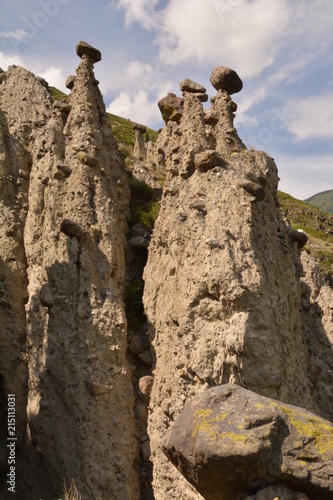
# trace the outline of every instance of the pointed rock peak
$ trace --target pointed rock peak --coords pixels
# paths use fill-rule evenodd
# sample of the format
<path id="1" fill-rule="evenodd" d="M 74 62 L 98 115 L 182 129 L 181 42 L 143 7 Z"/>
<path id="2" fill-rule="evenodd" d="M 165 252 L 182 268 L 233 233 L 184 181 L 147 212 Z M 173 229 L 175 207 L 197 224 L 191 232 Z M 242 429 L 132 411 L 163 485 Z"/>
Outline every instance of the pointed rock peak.
<path id="1" fill-rule="evenodd" d="M 235 71 L 229 68 L 222 66 L 218 66 L 214 68 L 214 69 L 211 75 L 210 80 L 211 83 L 216 90 L 223 90 L 231 94 L 236 93 L 241 91 L 243 87 L 243 82 Z"/>
<path id="2" fill-rule="evenodd" d="M 83 41 L 81 41 L 77 44 L 76 49 L 76 51 L 77 55 L 81 58 L 85 55 L 92 59 L 94 63 L 98 62 L 102 59 L 101 53 L 99 50 L 93 47 L 87 43 Z"/>

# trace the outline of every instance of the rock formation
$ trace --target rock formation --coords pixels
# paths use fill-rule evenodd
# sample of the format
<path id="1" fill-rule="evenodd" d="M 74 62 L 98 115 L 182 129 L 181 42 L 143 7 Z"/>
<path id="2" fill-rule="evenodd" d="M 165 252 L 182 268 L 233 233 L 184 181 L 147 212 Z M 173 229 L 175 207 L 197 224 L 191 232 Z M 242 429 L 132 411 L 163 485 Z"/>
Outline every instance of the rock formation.
<path id="1" fill-rule="evenodd" d="M 223 500 L 234 499 L 256 492 L 259 485 L 267 486 L 275 484 L 292 488 L 317 500 L 326 500 L 333 499 L 333 424 L 307 411 L 253 393 L 236 385 L 225 384 L 202 392 L 187 404 L 174 424 L 165 435 L 162 443 L 163 451 L 179 470 L 207 500 Z"/>
<path id="2" fill-rule="evenodd" d="M 135 498 L 139 489 L 137 468 L 138 456 L 133 409 L 134 402 L 130 371 L 126 356 L 126 321 L 122 297 L 125 263 L 124 251 L 129 194 L 123 162 L 118 152 L 93 71 L 93 64 L 101 58 L 99 52 L 80 41 L 76 51 L 82 57 L 68 102 L 64 107 L 53 103 L 46 90 L 31 73 L 19 67 L 10 67 L 0 88 L 2 177 L 1 196 L 1 211 L 4 233 L 1 243 L 1 278 L 2 282 L 1 319 L 1 352 L 2 400 L 7 393 L 15 393 L 17 400 L 17 489 L 20 498 L 46 500 L 60 496 L 65 482 L 73 478 L 82 497 L 88 499 L 107 498 L 124 499 Z M 2 498 L 8 498 L 7 485 L 3 485 Z M 1 455 L 2 471 L 7 465 Z"/>
<path id="3" fill-rule="evenodd" d="M 161 452 L 161 440 L 191 398 L 210 387 L 235 383 L 258 394 L 310 410 L 331 421 L 333 417 L 332 289 L 322 283 L 310 256 L 300 252 L 307 236 L 294 230 L 280 217 L 276 193 L 278 180 L 276 164 L 265 152 L 247 150 L 232 124 L 237 106 L 229 95 L 242 89 L 242 82 L 234 71 L 218 66 L 210 78 L 217 91 L 209 109 L 203 109 L 207 89 L 187 78 L 181 84 L 182 98 L 170 93 L 158 103 L 166 124 L 154 146 L 142 144 L 143 129 L 137 130 L 138 155 L 147 154 L 135 164 L 137 174 L 161 189 L 161 173 L 166 173 L 160 212 L 153 231 L 141 223 L 127 225 L 130 201 L 129 178 L 112 132 L 92 66 L 101 59 L 100 51 L 81 41 L 76 48 L 81 61 L 75 76 L 71 75 L 65 83 L 71 92 L 67 103 L 50 99 L 46 82 L 22 68 L 13 66 L 0 75 L 0 214 L 2 231 L 0 237 L 0 388 L 1 412 L 0 439 L 6 443 L 7 394 L 16 394 L 17 498 L 51 500 L 61 497 L 64 483 L 74 481 L 84 500 L 104 499 L 131 500 L 197 499 L 202 498 Z M 264 484 L 262 491 L 246 493 L 248 500 L 273 500 L 272 495 L 300 500 L 293 484 Z M 126 321 L 125 307 L 133 300 L 141 315 L 139 327 Z M 5 478 L 8 470 L 5 446 L 0 447 L 0 477 Z M 147 323 L 142 315 L 142 271 L 146 258 L 144 301 Z M 0 498 L 8 499 L 7 481 L 1 479 Z"/>
<path id="4" fill-rule="evenodd" d="M 190 500 L 202 497 L 192 489 L 161 452 L 160 441 L 189 399 L 206 388 L 228 383 L 235 383 L 262 395 L 311 410 L 329 419 L 333 417 L 331 401 L 326 406 L 322 399 L 322 383 L 314 384 L 310 374 L 318 369 L 309 351 L 309 341 L 300 311 L 301 299 L 300 277 L 303 273 L 299 257 L 298 243 L 279 214 L 276 192 L 278 180 L 276 166 L 272 158 L 260 151 L 247 150 L 233 126 L 234 112 L 237 108 L 224 86 L 215 83 L 225 72 L 213 70 L 212 79 L 218 89 L 217 95 L 211 99 L 211 108 L 205 111 L 200 100 L 190 89 L 183 92 L 183 111 L 179 120 L 169 120 L 155 145 L 166 162 L 167 176 L 163 192 L 160 215 L 155 225 L 144 275 L 144 304 L 150 326 L 150 337 L 154 361 L 154 383 L 151 396 L 148 425 L 154 469 L 153 487 L 156 500 L 179 498 Z M 332 319 L 330 315 L 320 333 L 325 371 L 325 395 L 331 398 L 332 382 L 328 380 L 332 351 L 326 328 L 332 332 Z M 312 316 L 311 342 L 314 353 L 319 321 Z M 240 91 L 239 77 L 231 71 L 226 71 L 238 84 L 228 91 Z"/>

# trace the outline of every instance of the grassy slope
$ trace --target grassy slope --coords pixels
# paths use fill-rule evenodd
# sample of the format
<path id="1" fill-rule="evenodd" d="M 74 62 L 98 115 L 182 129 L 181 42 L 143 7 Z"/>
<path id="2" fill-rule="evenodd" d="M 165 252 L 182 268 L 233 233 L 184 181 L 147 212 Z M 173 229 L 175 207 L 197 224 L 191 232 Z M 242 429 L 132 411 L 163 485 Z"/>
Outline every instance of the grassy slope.
<path id="1" fill-rule="evenodd" d="M 317 194 L 305 200 L 306 202 L 319 208 L 333 215 L 333 190 L 329 190 Z"/>
<path id="2" fill-rule="evenodd" d="M 282 192 L 278 192 L 279 201 L 282 214 L 287 217 L 294 229 L 302 229 L 307 233 L 309 240 L 304 249 L 313 254 L 316 258 L 321 271 L 324 276 L 328 273 L 333 274 L 333 216 L 306 202 L 298 200 Z"/>

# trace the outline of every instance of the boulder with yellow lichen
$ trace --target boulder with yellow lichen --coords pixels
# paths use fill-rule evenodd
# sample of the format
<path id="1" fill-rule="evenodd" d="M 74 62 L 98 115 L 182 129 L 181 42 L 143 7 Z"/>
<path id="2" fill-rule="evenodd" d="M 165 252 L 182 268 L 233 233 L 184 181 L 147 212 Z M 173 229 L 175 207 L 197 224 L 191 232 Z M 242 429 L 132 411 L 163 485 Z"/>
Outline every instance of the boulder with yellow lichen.
<path id="1" fill-rule="evenodd" d="M 217 500 L 244 499 L 249 495 L 254 495 L 261 489 L 274 485 L 281 485 L 308 496 L 310 499 L 327 500 L 333 499 L 333 424 L 306 410 L 258 395 L 239 386 L 226 384 L 202 392 L 189 402 L 162 441 L 162 450 L 177 468 L 206 500 Z"/>

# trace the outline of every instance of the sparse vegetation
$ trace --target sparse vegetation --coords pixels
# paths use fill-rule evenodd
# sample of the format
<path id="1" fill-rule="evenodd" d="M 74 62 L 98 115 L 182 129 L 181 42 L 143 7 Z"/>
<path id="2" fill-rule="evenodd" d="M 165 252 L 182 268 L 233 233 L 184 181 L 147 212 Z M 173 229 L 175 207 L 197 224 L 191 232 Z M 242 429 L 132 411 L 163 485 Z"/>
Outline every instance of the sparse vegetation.
<path id="1" fill-rule="evenodd" d="M 59 100 L 65 102 L 67 102 L 69 96 L 63 92 L 54 87 L 49 86 L 49 92 L 53 100 Z"/>
<path id="2" fill-rule="evenodd" d="M 309 238 L 308 242 L 304 248 L 309 253 L 313 254 L 316 259 L 320 270 L 325 279 L 328 274 L 333 274 L 333 216 L 306 202 L 296 199 L 289 195 L 279 191 L 278 194 L 282 215 L 287 217 L 294 229 L 301 229 L 305 231 Z"/>
<path id="3" fill-rule="evenodd" d="M 144 285 L 143 278 L 136 278 L 135 280 L 127 284 L 124 291 L 124 299 L 126 311 L 126 315 L 127 321 L 129 328 L 135 329 L 140 327 L 145 321 L 143 304 L 142 300 Z"/>
<path id="4" fill-rule="evenodd" d="M 67 489 L 67 486 L 65 482 L 64 487 L 64 500 L 82 500 L 82 498 L 80 494 L 79 493 L 74 480 L 72 477 L 69 481 L 69 489 Z"/>
<path id="5" fill-rule="evenodd" d="M 149 228 L 152 228 L 158 216 L 160 208 L 159 199 L 159 194 L 147 184 L 143 181 L 139 180 L 132 176 L 130 179 L 129 183 L 131 194 L 131 206 L 129 223 L 133 225 L 136 223 L 140 222 Z"/>

